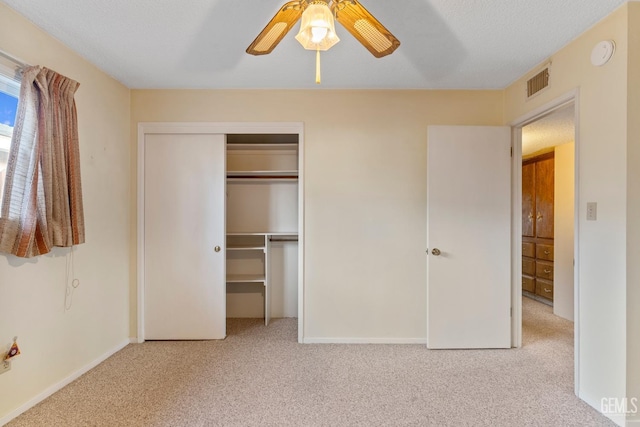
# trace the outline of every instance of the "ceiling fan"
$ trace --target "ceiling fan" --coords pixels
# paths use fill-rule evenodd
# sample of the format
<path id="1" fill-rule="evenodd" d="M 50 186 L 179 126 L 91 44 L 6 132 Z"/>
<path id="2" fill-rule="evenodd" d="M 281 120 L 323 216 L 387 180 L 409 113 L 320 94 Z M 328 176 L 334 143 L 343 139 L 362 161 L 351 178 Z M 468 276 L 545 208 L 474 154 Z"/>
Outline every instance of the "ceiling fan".
<path id="1" fill-rule="evenodd" d="M 378 59 L 394 52 L 400 46 L 400 41 L 390 32 L 356 0 L 295 0 L 285 3 L 248 48 L 246 52 L 253 55 L 265 55 L 271 53 L 278 44 L 297 22 L 302 18 L 301 28 L 296 38 L 306 49 L 317 51 L 317 78 L 315 82 L 319 83 L 319 52 L 330 48 L 340 40 L 335 33 L 334 18 L 340 23 L 362 44 Z"/>

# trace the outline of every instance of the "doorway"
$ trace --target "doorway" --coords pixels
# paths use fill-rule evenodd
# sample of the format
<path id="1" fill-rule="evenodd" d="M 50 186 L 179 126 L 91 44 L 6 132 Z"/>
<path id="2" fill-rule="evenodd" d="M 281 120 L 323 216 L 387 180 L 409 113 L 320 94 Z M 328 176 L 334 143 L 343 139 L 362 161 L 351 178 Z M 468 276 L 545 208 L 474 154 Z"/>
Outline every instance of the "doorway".
<path id="1" fill-rule="evenodd" d="M 569 320 L 574 321 L 573 279 L 574 207 L 574 195 L 575 109 L 572 103 L 555 110 L 527 125 L 522 127 L 522 234 L 523 296 L 551 306 L 554 314 Z"/>
<path id="2" fill-rule="evenodd" d="M 513 144 L 513 219 L 513 237 L 512 270 L 514 275 L 512 283 L 513 331 L 512 341 L 514 347 L 522 347 L 522 332 L 523 280 L 530 290 L 523 292 L 527 296 L 553 305 L 553 314 L 574 321 L 574 349 L 578 348 L 579 326 L 579 308 L 577 304 L 579 291 L 579 278 L 576 274 L 578 254 L 578 223 L 577 218 L 578 194 L 579 111 L 578 92 L 575 90 L 539 108 L 511 123 Z M 546 157 L 553 159 L 553 231 L 538 249 L 551 249 L 551 260 L 542 258 L 538 267 L 536 253 L 537 240 L 526 238 L 529 215 L 534 222 L 540 221 L 544 214 L 537 211 L 525 213 L 523 207 L 528 207 L 528 201 L 523 199 L 523 184 L 527 179 L 526 172 L 523 178 L 523 160 Z M 577 374 L 579 368 L 578 351 L 574 351 L 574 368 Z M 524 265 L 528 255 L 533 265 Z M 575 375 L 575 388 L 578 389 L 578 375 Z M 543 286 L 535 287 L 538 279 Z M 552 244 L 551 248 L 543 244 Z"/>

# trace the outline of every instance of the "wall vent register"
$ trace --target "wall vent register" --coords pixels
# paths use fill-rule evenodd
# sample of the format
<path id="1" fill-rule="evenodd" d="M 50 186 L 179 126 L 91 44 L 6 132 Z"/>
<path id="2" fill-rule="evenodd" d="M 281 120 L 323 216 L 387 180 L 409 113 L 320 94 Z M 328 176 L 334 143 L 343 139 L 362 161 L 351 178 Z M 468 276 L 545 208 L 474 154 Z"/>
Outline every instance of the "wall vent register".
<path id="1" fill-rule="evenodd" d="M 547 67 L 527 81 L 527 99 L 538 93 L 544 89 L 549 86 L 549 68 Z"/>

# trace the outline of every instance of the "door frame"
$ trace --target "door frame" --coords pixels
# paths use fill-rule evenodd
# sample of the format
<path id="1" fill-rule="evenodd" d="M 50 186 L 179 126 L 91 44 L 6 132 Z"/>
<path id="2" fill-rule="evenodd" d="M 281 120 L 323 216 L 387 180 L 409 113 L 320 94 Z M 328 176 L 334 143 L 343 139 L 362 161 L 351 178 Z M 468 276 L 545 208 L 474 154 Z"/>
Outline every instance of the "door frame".
<path id="1" fill-rule="evenodd" d="M 540 119 L 557 110 L 572 104 L 574 105 L 574 122 L 575 132 L 574 157 L 575 161 L 574 178 L 574 366 L 575 394 L 579 389 L 579 371 L 580 318 L 579 295 L 580 288 L 579 265 L 579 173 L 580 125 L 579 118 L 580 96 L 579 89 L 576 88 L 533 110 L 509 123 L 512 129 L 513 164 L 512 183 L 512 210 L 513 214 L 512 221 L 513 242 L 512 261 L 512 306 L 513 310 L 512 321 L 512 347 L 518 348 L 522 346 L 522 292 L 521 287 L 522 265 L 522 221 L 521 217 L 522 197 L 522 128 L 527 125 Z"/>
<path id="2" fill-rule="evenodd" d="M 145 189 L 144 185 L 145 163 L 145 135 L 154 134 L 298 134 L 298 140 L 298 342 L 303 342 L 304 338 L 304 247 L 304 145 L 304 124 L 300 122 L 139 122 L 138 127 L 137 160 L 137 212 L 136 291 L 137 299 L 136 306 L 137 336 L 136 342 L 141 343 L 145 341 L 144 318 L 144 291 L 145 285 L 144 268 L 145 218 L 144 205 Z"/>

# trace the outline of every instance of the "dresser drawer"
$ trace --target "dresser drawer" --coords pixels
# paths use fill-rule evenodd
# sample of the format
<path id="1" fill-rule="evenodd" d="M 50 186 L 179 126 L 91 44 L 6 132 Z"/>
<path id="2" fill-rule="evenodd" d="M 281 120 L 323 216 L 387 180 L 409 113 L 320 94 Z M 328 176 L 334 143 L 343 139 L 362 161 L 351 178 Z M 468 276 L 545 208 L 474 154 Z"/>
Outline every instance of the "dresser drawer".
<path id="1" fill-rule="evenodd" d="M 534 293 L 536 289 L 535 283 L 535 279 L 533 277 L 523 276 L 522 277 L 522 289 L 526 291 Z"/>
<path id="2" fill-rule="evenodd" d="M 553 301 L 553 286 L 552 282 L 547 281 L 543 279 L 536 279 L 536 288 L 535 293 L 538 295 Z"/>
<path id="3" fill-rule="evenodd" d="M 522 256 L 534 258 L 532 257 L 535 257 L 535 247 L 536 247 L 535 243 L 531 242 L 523 242 L 522 245 Z"/>
<path id="4" fill-rule="evenodd" d="M 541 244 L 537 244 L 536 249 L 536 258 L 539 259 L 553 261 L 554 257 L 554 247 L 553 245 Z"/>
<path id="5" fill-rule="evenodd" d="M 548 280 L 553 282 L 554 274 L 554 268 L 552 263 L 541 261 L 536 261 L 536 277 Z"/>
<path id="6" fill-rule="evenodd" d="M 533 259 L 529 259 L 523 258 L 522 261 L 522 273 L 527 275 L 531 275 L 532 276 L 536 274 L 536 263 Z"/>

